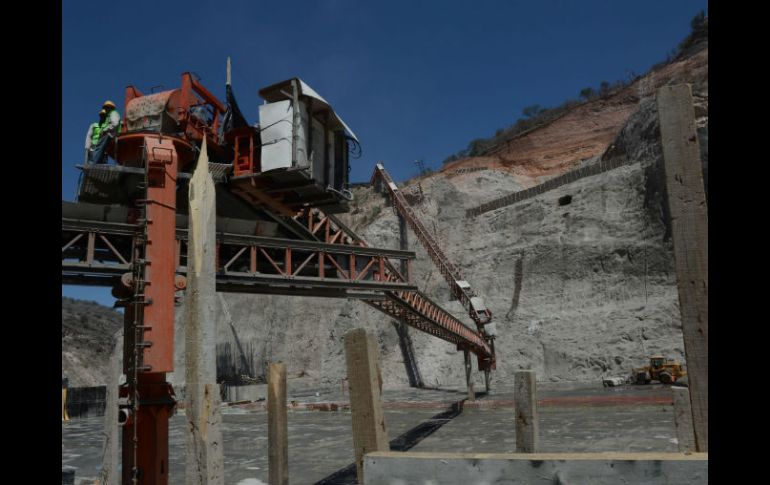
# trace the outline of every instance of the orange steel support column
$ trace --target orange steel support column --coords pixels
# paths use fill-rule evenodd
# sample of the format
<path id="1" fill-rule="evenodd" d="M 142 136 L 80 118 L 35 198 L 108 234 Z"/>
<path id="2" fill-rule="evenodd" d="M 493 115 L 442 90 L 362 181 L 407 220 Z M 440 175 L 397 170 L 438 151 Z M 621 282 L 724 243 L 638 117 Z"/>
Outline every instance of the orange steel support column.
<path id="1" fill-rule="evenodd" d="M 139 361 L 134 364 L 130 358 L 125 370 L 128 377 L 134 374 L 133 364 L 138 366 L 136 390 L 139 398 L 131 417 L 124 427 L 123 440 L 123 485 L 168 485 L 168 420 L 174 409 L 175 401 L 172 387 L 166 380 L 166 373 L 173 371 L 173 348 L 176 238 L 175 233 L 176 198 L 178 162 L 172 139 L 147 136 L 145 140 L 145 155 L 148 184 L 145 201 L 146 237 L 144 249 L 144 278 L 141 316 L 135 319 L 133 306 L 126 308 L 127 329 L 134 329 L 133 322 L 137 322 L 141 331 L 136 332 L 141 340 L 126 338 L 126 355 L 134 352 L 133 346 L 137 345 Z M 123 394 L 133 394 L 130 384 Z M 136 426 L 136 455 L 134 445 L 134 426 Z"/>

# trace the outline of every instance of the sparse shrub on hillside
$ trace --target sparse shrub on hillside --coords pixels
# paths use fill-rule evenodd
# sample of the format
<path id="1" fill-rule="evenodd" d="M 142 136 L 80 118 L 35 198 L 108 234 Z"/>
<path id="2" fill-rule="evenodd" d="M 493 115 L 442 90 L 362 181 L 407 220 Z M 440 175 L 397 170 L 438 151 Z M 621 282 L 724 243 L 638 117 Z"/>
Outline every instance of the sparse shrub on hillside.
<path id="1" fill-rule="evenodd" d="M 580 97 L 585 99 L 588 100 L 592 99 L 595 95 L 595 90 L 591 87 L 585 87 L 587 88 L 583 88 L 580 92 Z"/>
<path id="2" fill-rule="evenodd" d="M 467 151 L 467 156 L 477 156 L 483 153 L 488 146 L 491 140 L 485 139 L 475 139 L 469 143 Z"/>
<path id="3" fill-rule="evenodd" d="M 606 81 L 602 82 L 598 91 L 590 87 L 585 88 L 579 93 L 583 99 L 568 99 L 558 106 L 551 108 L 544 108 L 537 104 L 525 107 L 521 112 L 524 117 L 520 118 L 512 125 L 504 129 L 498 129 L 493 137 L 485 139 L 481 138 L 472 140 L 466 148 L 451 155 L 442 161 L 444 165 L 467 157 L 484 156 L 501 144 L 517 135 L 541 126 L 554 120 L 576 106 L 595 99 L 599 96 L 603 98 L 609 97 L 638 78 L 637 76 L 627 81 L 619 80 L 613 83 Z"/>
<path id="4" fill-rule="evenodd" d="M 691 21 L 690 26 L 691 24 L 691 30 L 694 34 L 703 30 L 707 30 L 708 26 L 708 18 L 702 9 Z"/>
<path id="5" fill-rule="evenodd" d="M 497 130 L 495 136 L 487 139 L 476 139 L 470 142 L 466 149 L 458 151 L 445 159 L 442 163 L 445 165 L 454 161 L 469 157 L 478 156 L 482 156 L 489 152 L 504 141 L 524 132 L 535 128 L 551 121 L 555 119 L 573 107 L 581 104 L 581 101 L 571 99 L 554 108 L 543 108 L 538 105 L 529 106 L 523 109 L 522 113 L 526 118 L 520 118 L 511 126 L 505 129 Z"/>
<path id="6" fill-rule="evenodd" d="M 698 14 L 693 17 L 690 22 L 691 30 L 690 34 L 678 45 L 678 50 L 676 54 L 677 57 L 686 52 L 690 48 L 698 44 L 704 40 L 707 40 L 708 36 L 708 17 L 702 9 Z"/>
<path id="7" fill-rule="evenodd" d="M 525 107 L 522 112 L 524 117 L 519 119 L 512 125 L 503 129 L 497 129 L 493 137 L 475 139 L 469 143 L 467 147 L 447 157 L 442 163 L 446 164 L 469 157 L 486 155 L 502 144 L 518 135 L 551 122 L 574 107 L 595 100 L 598 96 L 604 100 L 642 77 L 629 69 L 626 73 L 626 79 L 617 81 L 613 83 L 605 80 L 601 82 L 597 90 L 591 87 L 583 88 L 580 92 L 580 100 L 569 99 L 554 108 L 544 108 L 536 104 Z M 648 72 L 653 71 L 671 62 L 678 57 L 683 55 L 688 50 L 707 40 L 708 34 L 708 16 L 702 11 L 691 20 L 691 32 L 679 45 L 668 53 L 666 60 L 653 66 Z"/>
<path id="8" fill-rule="evenodd" d="M 445 165 L 460 159 L 465 158 L 465 156 L 466 150 L 462 150 L 452 155 L 443 160 L 442 164 Z"/>
<path id="9" fill-rule="evenodd" d="M 529 119 L 537 117 L 545 111 L 540 105 L 536 104 L 523 108 L 522 113 L 525 117 Z"/>

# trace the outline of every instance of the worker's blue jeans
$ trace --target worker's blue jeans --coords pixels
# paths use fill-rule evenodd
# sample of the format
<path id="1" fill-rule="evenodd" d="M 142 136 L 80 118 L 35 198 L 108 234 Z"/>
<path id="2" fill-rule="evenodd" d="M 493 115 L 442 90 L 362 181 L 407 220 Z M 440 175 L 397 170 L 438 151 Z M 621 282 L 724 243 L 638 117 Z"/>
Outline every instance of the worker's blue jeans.
<path id="1" fill-rule="evenodd" d="M 102 136 L 96 145 L 92 146 L 89 152 L 89 156 L 88 163 L 105 164 L 107 163 L 106 149 L 108 145 L 114 138 L 112 134 L 107 134 L 106 136 Z"/>

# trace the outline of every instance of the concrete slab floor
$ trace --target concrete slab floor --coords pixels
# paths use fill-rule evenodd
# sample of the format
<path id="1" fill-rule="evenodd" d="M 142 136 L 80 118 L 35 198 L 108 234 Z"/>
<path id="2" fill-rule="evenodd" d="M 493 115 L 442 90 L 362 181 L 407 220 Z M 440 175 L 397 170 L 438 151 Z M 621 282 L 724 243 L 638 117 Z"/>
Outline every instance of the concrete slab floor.
<path id="1" fill-rule="evenodd" d="M 677 451 L 677 445 L 671 405 L 643 401 L 646 397 L 657 396 L 663 400 L 671 393 L 665 386 L 606 388 L 593 385 L 569 386 L 541 386 L 538 398 L 551 400 L 540 408 L 540 444 L 543 452 L 658 451 Z M 350 412 L 345 410 L 333 412 L 289 410 L 289 471 L 293 483 L 315 483 L 352 464 L 353 456 Z M 463 452 L 511 452 L 515 451 L 514 416 L 512 407 L 493 408 L 466 408 L 457 416 L 440 420 L 441 427 L 417 443 L 412 439 L 410 451 Z M 267 482 L 267 427 L 266 412 L 223 406 L 223 430 L 225 450 L 226 484 L 231 485 L 257 485 Z M 101 463 L 103 417 L 72 420 L 62 424 L 62 465 L 76 467 L 76 483 L 88 483 L 96 477 Z M 463 390 L 409 390 L 385 391 L 385 403 L 436 403 L 432 408 L 385 408 L 386 423 L 391 440 L 438 415 L 452 403 L 464 397 Z M 173 483 L 178 483 L 184 475 L 184 416 L 180 414 L 170 420 L 170 472 Z M 598 400 L 619 397 L 629 400 L 624 405 L 588 404 L 575 405 L 574 397 Z M 302 402 L 344 401 L 346 396 L 340 393 L 305 397 Z M 512 401 L 512 393 L 504 388 L 479 400 Z"/>

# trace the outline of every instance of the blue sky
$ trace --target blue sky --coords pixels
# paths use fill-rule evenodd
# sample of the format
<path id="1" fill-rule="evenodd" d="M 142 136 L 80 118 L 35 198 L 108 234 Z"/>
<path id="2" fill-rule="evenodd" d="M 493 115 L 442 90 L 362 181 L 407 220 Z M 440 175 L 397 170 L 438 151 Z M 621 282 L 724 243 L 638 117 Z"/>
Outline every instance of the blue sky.
<path id="1" fill-rule="evenodd" d="M 423 159 L 428 167 L 438 168 L 447 156 L 465 147 L 472 139 L 491 136 L 498 129 L 511 125 L 528 105 L 552 106 L 578 94 L 581 88 L 626 77 L 630 71 L 642 73 L 658 62 L 688 34 L 690 18 L 708 6 L 706 0 L 586 1 L 379 1 L 331 0 L 279 2 L 252 1 L 134 1 L 130 3 L 70 1 L 62 4 L 62 198 L 73 200 L 78 173 L 74 165 L 82 162 L 85 133 L 106 98 L 122 107 L 125 87 L 132 84 L 144 92 L 159 84 L 170 90 L 179 85 L 181 72 L 194 71 L 214 94 L 224 98 L 226 56 L 233 60 L 233 85 L 240 107 L 250 123 L 257 121 L 258 89 L 297 75 L 325 97 L 361 139 L 363 157 L 352 161 L 351 182 L 368 181 L 375 163 L 382 160 L 397 181 L 416 175 L 414 159 Z M 107 289 L 63 287 L 63 294 L 112 304 Z"/>

